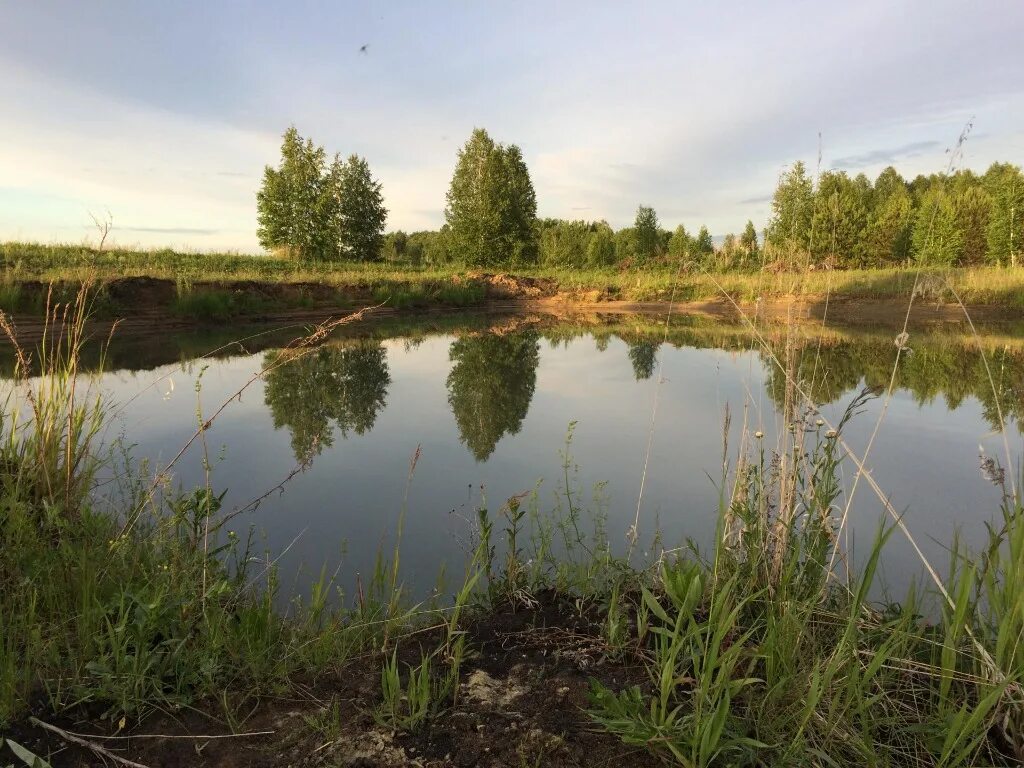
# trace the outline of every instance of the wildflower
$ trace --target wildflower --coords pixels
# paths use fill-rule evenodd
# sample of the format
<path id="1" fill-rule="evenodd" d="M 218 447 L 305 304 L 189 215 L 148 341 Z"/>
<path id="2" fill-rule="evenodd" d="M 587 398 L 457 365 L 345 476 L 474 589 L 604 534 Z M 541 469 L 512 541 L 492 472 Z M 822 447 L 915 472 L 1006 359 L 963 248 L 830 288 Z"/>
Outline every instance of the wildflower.
<path id="1" fill-rule="evenodd" d="M 820 427 L 824 425 L 824 420 L 820 418 L 818 418 L 815 422 L 816 426 Z"/>
<path id="2" fill-rule="evenodd" d="M 826 438 L 831 439 L 835 439 L 837 436 L 837 431 L 833 429 L 831 429 L 826 432 Z"/>
<path id="3" fill-rule="evenodd" d="M 765 434 L 761 431 L 759 430 L 754 433 L 754 437 L 759 440 L 763 438 Z"/>
<path id="4" fill-rule="evenodd" d="M 983 478 L 994 485 L 1002 485 L 1005 480 L 1005 472 L 1003 468 L 999 466 L 995 459 L 984 454 L 982 446 L 979 445 L 979 468 Z"/>

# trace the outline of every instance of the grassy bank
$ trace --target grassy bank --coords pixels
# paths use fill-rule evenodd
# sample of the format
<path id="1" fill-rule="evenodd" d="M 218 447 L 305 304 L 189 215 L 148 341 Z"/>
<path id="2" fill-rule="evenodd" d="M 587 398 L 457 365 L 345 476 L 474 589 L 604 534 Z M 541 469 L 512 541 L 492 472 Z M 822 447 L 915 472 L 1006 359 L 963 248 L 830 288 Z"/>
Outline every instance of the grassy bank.
<path id="1" fill-rule="evenodd" d="M 273 555 L 255 548 L 243 517 L 223 508 L 216 488 L 174 490 L 172 466 L 155 473 L 132 463 L 129 453 L 101 441 L 108 405 L 79 370 L 86 297 L 77 297 L 60 337 L 48 336 L 38 350 L 37 378 L 25 356 L 0 421 L 0 733 L 12 741 L 0 761 L 31 751 L 58 765 L 89 765 L 114 755 L 146 765 L 525 765 L 751 765 L 1017 765 L 1024 754 L 1024 509 L 997 465 L 987 471 L 1004 492 L 984 551 L 968 553 L 953 541 L 947 582 L 924 581 L 896 602 L 876 603 L 876 575 L 889 538 L 905 534 L 887 517 L 855 568 L 844 549 L 843 428 L 793 410 L 785 443 L 767 447 L 756 434 L 707 463 L 722 467 L 718 510 L 718 536 L 709 552 L 641 545 L 637 532 L 607 531 L 572 478 L 568 443 L 560 501 L 547 509 L 536 495 L 510 499 L 497 509 L 480 509 L 466 528 L 471 552 L 435 600 L 413 604 L 401 581 L 401 509 L 396 537 L 380 555 L 375 573 L 340 594 L 328 574 L 281 612 Z M 302 356 L 324 335 L 290 344 L 289 359 Z M 868 395 L 852 402 L 849 419 Z"/>
<path id="2" fill-rule="evenodd" d="M 921 276 L 912 268 L 768 273 L 764 272 L 682 273 L 671 267 L 648 267 L 632 270 L 572 270 L 524 269 L 500 280 L 453 265 L 416 268 L 384 264 L 342 263 L 302 263 L 278 258 L 229 254 L 194 254 L 169 251 L 94 250 L 79 246 L 8 243 L 0 245 L 0 307 L 9 312 L 39 313 L 45 302 L 45 288 L 51 283 L 67 284 L 66 291 L 73 292 L 83 280 L 109 286 L 97 309 L 113 314 L 141 306 L 209 320 L 221 320 L 276 310 L 318 306 L 346 307 L 356 303 L 383 302 L 398 308 L 477 305 L 489 298 L 535 299 L 557 297 L 575 301 L 688 302 L 722 299 L 726 295 L 740 302 L 794 298 L 810 301 L 906 301 L 918 279 L 918 294 L 923 302 L 955 302 L 958 296 L 966 305 L 1024 309 L 1024 270 L 992 267 L 928 271 Z"/>

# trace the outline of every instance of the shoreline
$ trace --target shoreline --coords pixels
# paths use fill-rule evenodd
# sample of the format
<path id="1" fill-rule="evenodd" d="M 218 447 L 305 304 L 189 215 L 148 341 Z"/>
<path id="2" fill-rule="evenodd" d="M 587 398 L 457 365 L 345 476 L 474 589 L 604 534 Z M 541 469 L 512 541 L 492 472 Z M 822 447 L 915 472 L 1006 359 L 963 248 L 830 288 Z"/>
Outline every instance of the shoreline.
<path id="1" fill-rule="evenodd" d="M 278 284 L 247 281 L 196 286 L 196 296 L 226 297 L 227 308 L 182 307 L 173 282 L 146 278 L 127 278 L 100 285 L 88 331 L 95 336 L 108 335 L 116 324 L 118 337 L 137 337 L 228 326 L 313 325 L 370 308 L 367 318 L 447 316 L 460 313 L 509 314 L 537 313 L 562 320 L 580 316 L 617 316 L 632 315 L 658 317 L 668 314 L 718 319 L 733 323 L 742 322 L 741 314 L 754 321 L 817 323 L 900 328 L 907 317 L 908 298 L 867 298 L 844 295 L 770 296 L 760 300 L 712 298 L 670 301 L 639 301 L 595 296 L 593 291 L 580 294 L 559 292 L 547 295 L 529 295 L 535 291 L 520 290 L 520 295 L 502 295 L 516 292 L 507 288 L 483 291 L 474 301 L 452 303 L 441 296 L 403 302 L 384 295 L 377 302 L 358 287 L 320 286 L 332 295 L 311 303 L 283 295 Z M 49 287 L 40 283 L 19 283 L 34 310 L 7 311 L 22 341 L 34 343 L 40 339 L 46 324 L 46 293 Z M 954 302 L 921 297 L 914 300 L 909 319 L 909 327 L 965 323 L 968 319 L 963 308 Z M 966 303 L 971 321 L 996 323 L 1021 319 L 1023 313 L 1014 306 L 1000 304 Z M 77 292 L 81 283 L 63 283 L 50 305 L 68 301 L 70 292 Z M 4 337 L 0 344 L 11 343 Z"/>

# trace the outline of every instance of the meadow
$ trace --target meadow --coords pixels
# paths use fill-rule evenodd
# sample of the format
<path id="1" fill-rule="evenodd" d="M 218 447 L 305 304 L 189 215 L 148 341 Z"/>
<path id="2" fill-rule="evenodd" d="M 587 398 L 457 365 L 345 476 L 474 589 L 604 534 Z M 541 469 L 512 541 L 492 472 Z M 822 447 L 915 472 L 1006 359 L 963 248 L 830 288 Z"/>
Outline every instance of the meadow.
<path id="1" fill-rule="evenodd" d="M 9 312 L 40 313 L 45 302 L 43 287 L 51 283 L 67 284 L 70 291 L 83 282 L 106 283 L 117 280 L 148 278 L 172 282 L 174 296 L 166 301 L 170 312 L 221 319 L 276 308 L 308 306 L 317 302 L 343 306 L 353 301 L 385 303 L 398 308 L 439 306 L 462 307 L 480 304 L 489 298 L 540 299 L 556 297 L 575 302 L 693 302 L 731 299 L 739 302 L 796 299 L 812 302 L 835 299 L 841 302 L 905 302 L 914 290 L 926 301 L 996 307 L 1008 310 L 1024 309 L 1024 270 L 1006 267 L 898 268 L 777 271 L 688 271 L 674 265 L 654 264 L 628 269 L 525 268 L 510 270 L 513 280 L 495 281 L 491 275 L 454 264 L 422 266 L 382 262 L 301 262 L 289 259 L 233 253 L 213 254 L 153 250 L 93 249 L 85 246 L 0 243 L 0 307 Z M 247 306 L 236 296 L 234 307 L 227 293 L 262 292 L 270 299 Z M 304 287 L 302 295 L 280 295 L 280 289 L 290 286 Z"/>

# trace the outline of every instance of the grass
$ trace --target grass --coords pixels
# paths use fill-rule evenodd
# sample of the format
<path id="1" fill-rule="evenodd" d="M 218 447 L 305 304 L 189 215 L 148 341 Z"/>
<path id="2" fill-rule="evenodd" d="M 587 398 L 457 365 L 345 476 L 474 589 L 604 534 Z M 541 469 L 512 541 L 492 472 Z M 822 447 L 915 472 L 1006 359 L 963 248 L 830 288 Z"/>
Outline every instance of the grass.
<path id="1" fill-rule="evenodd" d="M 510 499 L 495 514 L 480 508 L 464 577 L 449 604 L 439 607 L 408 605 L 395 553 L 351 599 L 330 600 L 336 587 L 326 575 L 286 611 L 276 610 L 278 589 L 272 556 L 254 551 L 253 538 L 234 534 L 217 493 L 208 486 L 175 492 L 164 472 L 152 478 L 125 451 L 101 442 L 108 405 L 79 366 L 90 299 L 84 288 L 73 303 L 47 309 L 48 332 L 30 360 L 7 324 L 18 358 L 13 391 L 0 415 L 0 726 L 61 713 L 107 721 L 116 731 L 157 711 L 177 713 L 204 706 L 235 729 L 262 699 L 297 695 L 301 679 L 328 674 L 357 658 L 381 671 L 374 719 L 388 729 L 417 732 L 434 727 L 457 702 L 464 660 L 472 655 L 471 619 L 489 614 L 532 610 L 550 593 L 596 617 L 594 642 L 605 659 L 625 660 L 642 671 L 642 682 L 614 684 L 595 675 L 588 711 L 595 727 L 678 765 L 879 765 L 959 766 L 1020 764 L 1024 748 L 1024 510 L 996 465 L 989 474 L 1003 490 L 1003 505 L 981 552 L 967 552 L 954 540 L 946 583 L 917 585 L 898 602 L 874 603 L 877 569 L 896 527 L 882 523 L 856 571 L 841 548 L 843 429 L 869 395 L 856 396 L 837 429 L 827 429 L 793 406 L 784 409 L 794 437 L 772 450 L 748 435 L 720 476 L 719 532 L 712 551 L 656 548 L 656 562 L 644 566 L 618 555 L 600 514 L 588 513 L 574 479 L 570 437 L 563 456 L 561 497 L 553 510 L 542 511 L 536 494 Z M 315 727 L 326 732 L 340 726 L 327 715 Z M 311 348 L 314 339 L 294 345 L 293 355 Z"/>
<path id="2" fill-rule="evenodd" d="M 333 288 L 341 299 L 383 302 L 398 308 L 419 308 L 437 305 L 461 307 L 482 303 L 490 287 L 459 264 L 418 267 L 380 263 L 311 263 L 279 258 L 231 253 L 205 254 L 160 250 L 142 251 L 113 248 L 100 251 L 83 246 L 8 242 L 0 245 L 3 280 L 0 284 L 0 307 L 8 311 L 39 311 L 39 284 L 97 282 L 128 278 L 156 278 L 196 287 L 201 298 L 179 297 L 175 310 L 186 314 L 191 308 L 216 320 L 261 307 L 225 306 L 225 300 L 204 295 L 208 291 L 218 295 L 235 287 L 235 303 L 241 302 L 239 291 L 253 290 L 252 282 L 263 287 L 316 284 Z M 684 273 L 671 266 L 647 266 L 623 271 L 617 268 L 579 270 L 535 268 L 513 270 L 518 277 L 543 280 L 543 292 L 578 300 L 666 302 L 674 295 L 676 302 L 718 300 L 725 294 L 740 302 L 798 297 L 811 301 L 829 298 L 851 301 L 906 301 L 917 277 L 916 267 L 837 271 Z M 994 267 L 926 271 L 918 291 L 930 300 L 952 302 L 955 290 L 967 305 L 992 305 L 1015 309 L 1024 308 L 1024 270 Z M 272 296 L 274 306 L 290 306 L 288 297 Z"/>

